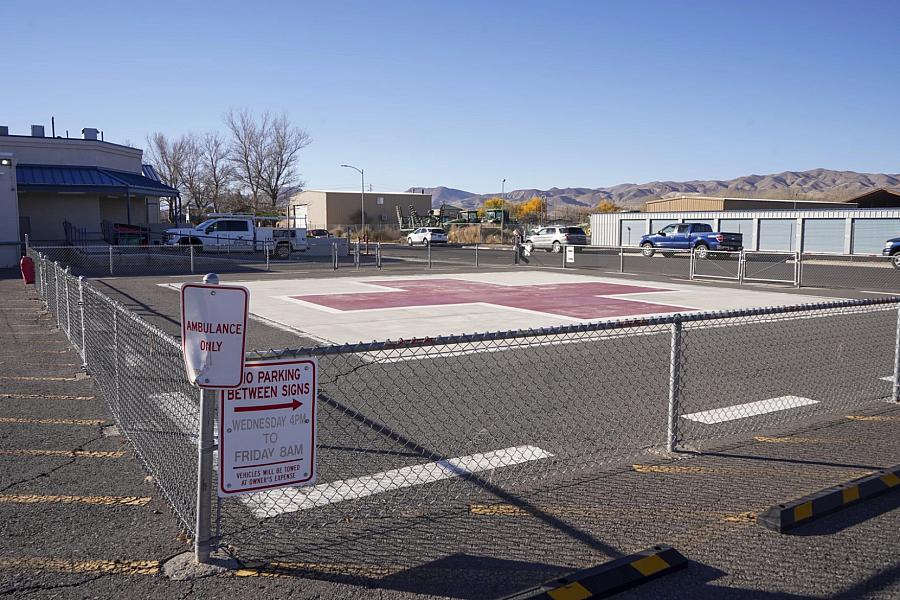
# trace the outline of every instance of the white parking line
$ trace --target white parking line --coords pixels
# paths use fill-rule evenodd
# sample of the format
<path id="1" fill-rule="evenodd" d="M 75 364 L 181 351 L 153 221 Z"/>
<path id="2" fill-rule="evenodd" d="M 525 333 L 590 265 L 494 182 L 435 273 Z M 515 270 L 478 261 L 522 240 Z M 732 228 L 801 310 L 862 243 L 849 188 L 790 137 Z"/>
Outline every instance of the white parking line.
<path id="1" fill-rule="evenodd" d="M 373 495 L 412 486 L 425 484 L 460 476 L 552 457 L 552 454 L 536 446 L 524 445 L 483 453 L 415 465 L 386 471 L 362 477 L 336 481 L 303 488 L 286 488 L 278 491 L 257 493 L 240 498 L 258 518 L 265 518 Z"/>
<path id="2" fill-rule="evenodd" d="M 706 424 L 715 424 L 779 411 L 818 403 L 818 401 L 803 397 L 790 395 L 764 400 L 682 415 L 683 418 Z"/>
<path id="3" fill-rule="evenodd" d="M 892 374 L 891 376 L 880 377 L 880 379 L 888 382 L 893 383 L 894 382 L 894 378 Z"/>

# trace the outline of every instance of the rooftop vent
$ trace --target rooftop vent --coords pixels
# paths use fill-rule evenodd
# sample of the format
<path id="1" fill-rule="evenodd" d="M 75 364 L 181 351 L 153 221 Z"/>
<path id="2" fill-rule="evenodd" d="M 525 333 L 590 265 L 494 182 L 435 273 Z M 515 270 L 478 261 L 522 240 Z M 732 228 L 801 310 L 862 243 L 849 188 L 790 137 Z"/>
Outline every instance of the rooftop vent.
<path id="1" fill-rule="evenodd" d="M 44 125 L 31 125 L 31 137 L 45 137 L 44 129 Z"/>
<path id="2" fill-rule="evenodd" d="M 8 136 L 9 134 L 9 130 L 8 126 L 0 126 L 0 136 Z"/>
<path id="3" fill-rule="evenodd" d="M 86 140 L 97 140 L 98 136 L 99 130 L 95 128 L 83 128 L 82 130 L 83 138 Z"/>

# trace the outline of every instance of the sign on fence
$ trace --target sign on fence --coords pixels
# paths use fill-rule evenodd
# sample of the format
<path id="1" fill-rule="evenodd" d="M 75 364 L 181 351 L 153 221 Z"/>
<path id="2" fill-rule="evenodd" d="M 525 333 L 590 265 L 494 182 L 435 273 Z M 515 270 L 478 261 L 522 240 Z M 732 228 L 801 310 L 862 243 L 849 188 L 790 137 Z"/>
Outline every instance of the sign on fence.
<path id="1" fill-rule="evenodd" d="M 315 480 L 315 449 L 317 378 L 317 363 L 314 358 L 250 363 L 245 364 L 243 384 L 237 389 L 223 390 L 220 403 L 219 460 L 219 497 L 283 487 L 313 484 Z"/>
<path id="2" fill-rule="evenodd" d="M 569 264 L 575 263 L 575 246 L 565 246 L 565 259 L 566 263 L 571 263 Z"/>
<path id="3" fill-rule="evenodd" d="M 242 384 L 249 295 L 247 288 L 239 286 L 211 285 L 188 283 L 181 287 L 182 323 L 182 346 L 188 380 L 200 388 L 235 388 Z"/>

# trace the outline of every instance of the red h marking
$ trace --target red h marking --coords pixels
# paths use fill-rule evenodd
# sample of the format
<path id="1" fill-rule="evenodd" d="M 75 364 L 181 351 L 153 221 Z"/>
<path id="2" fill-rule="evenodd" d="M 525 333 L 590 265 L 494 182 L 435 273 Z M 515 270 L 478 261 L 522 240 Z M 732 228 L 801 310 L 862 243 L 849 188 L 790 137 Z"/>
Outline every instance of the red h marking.
<path id="1" fill-rule="evenodd" d="M 610 296 L 617 295 L 670 291 L 662 288 L 651 288 L 631 285 L 594 282 L 507 286 L 453 279 L 425 279 L 421 280 L 377 281 L 372 284 L 397 290 L 338 294 L 290 296 L 294 299 L 342 311 L 358 311 L 379 309 L 484 303 L 511 308 L 523 309 L 582 319 L 591 319 L 675 312 L 691 310 L 685 307 L 651 303 Z"/>

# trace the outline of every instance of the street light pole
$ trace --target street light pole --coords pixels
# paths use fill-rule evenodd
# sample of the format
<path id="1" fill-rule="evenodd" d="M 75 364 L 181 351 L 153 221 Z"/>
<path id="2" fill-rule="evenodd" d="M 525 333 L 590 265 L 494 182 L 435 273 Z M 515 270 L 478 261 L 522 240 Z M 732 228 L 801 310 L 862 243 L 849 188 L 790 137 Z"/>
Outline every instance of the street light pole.
<path id="1" fill-rule="evenodd" d="M 505 208 L 505 185 L 506 179 L 504 178 L 501 183 L 501 213 L 500 242 L 502 245 L 503 241 Z"/>
<path id="2" fill-rule="evenodd" d="M 353 169 L 360 173 L 361 177 L 361 225 L 358 237 L 360 241 L 362 238 L 365 222 L 364 202 L 365 192 L 364 170 L 354 166 L 346 164 L 342 164 L 341 167 Z"/>

